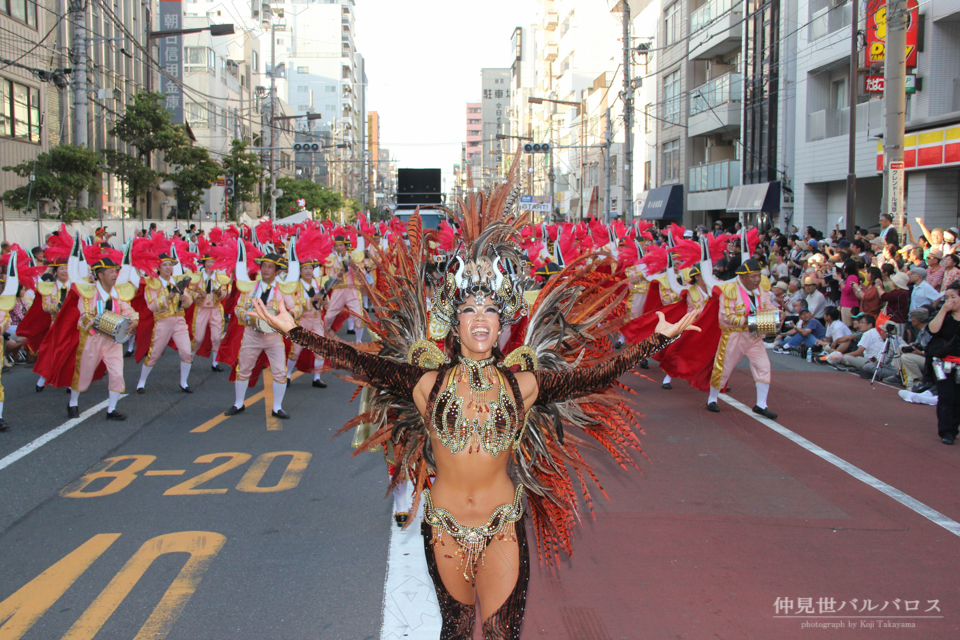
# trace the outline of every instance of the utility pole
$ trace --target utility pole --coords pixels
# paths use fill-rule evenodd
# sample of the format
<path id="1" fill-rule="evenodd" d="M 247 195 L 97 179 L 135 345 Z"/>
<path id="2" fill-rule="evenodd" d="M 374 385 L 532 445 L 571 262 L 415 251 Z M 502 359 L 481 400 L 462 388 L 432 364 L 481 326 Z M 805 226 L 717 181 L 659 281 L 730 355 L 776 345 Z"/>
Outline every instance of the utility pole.
<path id="1" fill-rule="evenodd" d="M 852 242 L 855 230 L 857 193 L 856 188 L 856 129 L 859 82 L 858 70 L 859 66 L 859 0 L 852 0 L 852 31 L 850 45 L 849 84 L 848 99 L 849 115 L 848 158 L 848 173 L 846 179 L 846 239 Z"/>
<path id="2" fill-rule="evenodd" d="M 885 126 L 884 137 L 884 195 L 885 211 L 890 214 L 902 235 L 904 228 L 904 214 L 903 191 L 904 173 L 903 169 L 906 97 L 906 32 L 908 20 L 907 0 L 887 0 L 887 35 L 885 48 L 884 75 Z"/>
<path id="3" fill-rule="evenodd" d="M 612 134 L 611 111 L 610 107 L 607 107 L 605 121 L 605 154 L 606 160 L 605 165 L 605 210 L 604 219 L 605 223 L 609 224 L 611 219 L 611 190 L 612 164 L 611 160 L 612 140 Z"/>
<path id="4" fill-rule="evenodd" d="M 74 144 L 83 147 L 88 147 L 88 99 L 87 94 L 86 59 L 87 39 L 85 33 L 85 16 L 84 5 L 77 0 L 73 0 L 70 4 L 71 39 L 73 47 L 73 54 L 75 71 L 72 76 L 74 99 Z M 79 194 L 78 205 L 82 208 L 88 208 L 88 193 L 86 189 Z"/>
<path id="5" fill-rule="evenodd" d="M 585 180 L 585 157 L 587 146 L 585 131 L 586 103 L 581 89 L 580 114 L 580 130 L 580 165 L 579 188 L 579 220 L 583 221 L 584 204 L 583 199 L 583 188 Z"/>
<path id="6" fill-rule="evenodd" d="M 624 128 L 625 140 L 624 144 L 623 189 L 623 202 L 621 206 L 625 222 L 633 218 L 633 90 L 631 68 L 631 61 L 632 51 L 630 37 L 630 9 L 628 0 L 621 0 L 622 10 L 623 69 L 624 107 Z"/>
<path id="7" fill-rule="evenodd" d="M 270 170 L 271 174 L 270 183 L 270 220 L 276 220 L 276 175 L 277 171 L 276 166 L 276 152 L 274 148 L 277 146 L 275 125 L 278 103 L 277 99 L 276 76 L 276 39 L 275 34 L 276 26 L 272 19 L 271 22 L 271 79 L 270 94 L 271 98 L 270 117 L 269 123 L 270 129 Z"/>

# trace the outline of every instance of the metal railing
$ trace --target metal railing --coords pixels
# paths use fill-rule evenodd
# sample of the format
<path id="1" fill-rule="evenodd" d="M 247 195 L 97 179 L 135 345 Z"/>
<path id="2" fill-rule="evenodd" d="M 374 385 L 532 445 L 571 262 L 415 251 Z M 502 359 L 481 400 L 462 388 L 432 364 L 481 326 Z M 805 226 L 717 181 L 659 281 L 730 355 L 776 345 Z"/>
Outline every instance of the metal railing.
<path id="1" fill-rule="evenodd" d="M 740 162 L 736 160 L 728 160 L 701 165 L 690 168 L 688 188 L 689 192 L 697 192 L 724 189 L 740 185 Z"/>
<path id="2" fill-rule="evenodd" d="M 742 14 L 742 0 L 710 0 L 690 14 L 690 31 L 691 35 L 701 30 L 713 21 L 727 12 L 731 12 L 735 14 Z"/>
<path id="3" fill-rule="evenodd" d="M 811 142 L 849 134 L 849 108 L 842 109 L 827 109 L 808 114 L 807 122 L 807 141 Z M 857 105 L 857 131 L 880 131 L 883 127 L 883 100 L 872 100 L 871 101 Z"/>
<path id="4" fill-rule="evenodd" d="M 690 94 L 690 117 L 730 102 L 740 102 L 742 94 L 742 74 L 731 72 L 693 89 Z"/>

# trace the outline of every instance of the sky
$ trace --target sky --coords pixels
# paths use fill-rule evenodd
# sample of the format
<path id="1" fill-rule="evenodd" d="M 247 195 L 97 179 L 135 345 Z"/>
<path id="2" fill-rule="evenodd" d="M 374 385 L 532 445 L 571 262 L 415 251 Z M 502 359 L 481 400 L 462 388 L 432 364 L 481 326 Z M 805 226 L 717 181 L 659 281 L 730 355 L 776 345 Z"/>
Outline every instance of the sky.
<path id="1" fill-rule="evenodd" d="M 452 187 L 452 166 L 460 162 L 462 144 L 466 135 L 466 102 L 479 101 L 481 92 L 481 68 L 510 67 L 510 41 L 515 27 L 532 25 L 536 17 L 536 0 L 482 0 L 478 2 L 463 2 L 459 0 L 356 0 L 356 46 L 365 59 L 368 84 L 368 110 L 379 113 L 381 146 L 388 149 L 401 168 L 442 168 L 445 191 Z"/>

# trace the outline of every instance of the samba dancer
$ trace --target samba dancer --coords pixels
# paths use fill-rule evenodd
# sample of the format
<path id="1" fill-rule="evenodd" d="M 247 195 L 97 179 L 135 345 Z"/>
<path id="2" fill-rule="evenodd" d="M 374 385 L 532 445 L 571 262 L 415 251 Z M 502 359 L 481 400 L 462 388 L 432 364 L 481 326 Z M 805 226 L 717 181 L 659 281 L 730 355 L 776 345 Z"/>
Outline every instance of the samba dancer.
<path id="1" fill-rule="evenodd" d="M 51 253 L 49 248 L 45 254 L 49 268 L 54 270 L 55 280 L 48 282 L 42 281 L 37 283 L 37 290 L 41 297 L 41 309 L 49 315 L 49 324 L 53 323 L 70 289 L 71 283 L 67 261 L 67 256 L 57 252 Z M 35 388 L 37 393 L 43 392 L 47 381 L 43 376 L 39 376 Z"/>
<path id="2" fill-rule="evenodd" d="M 234 415 L 245 410 L 244 401 L 249 379 L 261 354 L 267 355 L 273 380 L 272 384 L 273 396 L 272 417 L 288 420 L 289 414 L 282 409 L 282 402 L 286 389 L 286 361 L 283 337 L 276 332 L 266 333 L 256 327 L 257 315 L 253 310 L 255 300 L 262 305 L 265 315 L 267 307 L 276 314 L 288 308 L 297 319 L 303 310 L 296 295 L 297 283 L 281 283 L 275 278 L 284 265 L 283 257 L 275 253 L 268 253 L 255 260 L 260 267 L 260 276 L 254 281 L 237 279 L 236 285 L 241 292 L 234 312 L 239 322 L 244 325 L 241 343 L 237 356 L 234 405 L 225 411 L 223 415 Z"/>
<path id="3" fill-rule="evenodd" d="M 224 273 L 214 269 L 215 260 L 206 252 L 201 257 L 202 262 L 199 279 L 191 285 L 194 302 L 193 323 L 193 346 L 192 352 L 195 358 L 209 332 L 211 351 L 211 369 L 215 372 L 221 372 L 225 370 L 216 360 L 224 329 L 224 315 L 222 303 L 230 294 L 231 278 Z"/>
<path id="4" fill-rule="evenodd" d="M 737 277 L 718 285 L 721 292 L 718 321 L 722 332 L 710 381 L 710 388 L 707 407 L 710 412 L 719 412 L 718 400 L 720 393 L 742 357 L 747 356 L 756 388 L 756 403 L 752 410 L 755 414 L 774 420 L 778 415 L 767 408 L 767 399 L 770 387 L 771 367 L 762 336 L 751 332 L 748 323 L 749 316 L 777 309 L 768 292 L 760 287 L 762 277 L 760 264 L 752 257 L 742 262 L 736 271 Z"/>
<path id="5" fill-rule="evenodd" d="M 180 389 L 186 393 L 194 393 L 187 382 L 192 364 L 193 355 L 189 333 L 185 318 L 185 309 L 193 304 L 194 300 L 186 288 L 193 284 L 194 278 L 190 276 L 182 276 L 178 282 L 174 278 L 174 268 L 178 263 L 177 259 L 163 252 L 159 257 L 158 278 L 146 278 L 144 295 L 147 305 L 154 316 L 154 323 L 150 346 L 142 368 L 137 387 L 137 394 L 145 394 L 145 385 L 149 375 L 165 351 L 170 341 L 174 342 L 180 358 Z"/>
<path id="6" fill-rule="evenodd" d="M 431 310 L 429 337 L 415 341 L 406 353 L 396 353 L 406 335 L 425 335 L 425 306 L 419 280 L 403 276 L 391 280 L 390 299 L 403 306 L 387 312 L 390 322 L 376 322 L 383 353 L 393 354 L 393 358 L 363 353 L 345 343 L 304 331 L 285 310 L 272 317 L 258 299 L 255 303 L 258 317 L 323 357 L 335 367 L 349 370 L 378 391 L 373 400 L 387 416 L 387 406 L 394 415 L 367 443 L 394 441 L 398 465 L 418 481 L 414 509 L 421 495 L 425 502 L 424 549 L 443 618 L 442 639 L 472 639 L 478 599 L 484 616 L 484 638 L 519 638 L 530 574 L 522 498 L 525 484 L 537 489 L 526 493 L 534 519 L 535 529 L 549 549 L 568 548 L 576 508 L 550 487 L 574 487 L 563 463 L 540 445 L 563 440 L 563 427 L 547 415 L 560 409 L 553 403 L 574 402 L 593 394 L 615 393 L 607 387 L 639 360 L 664 347 L 694 320 L 692 315 L 673 325 L 661 320 L 653 337 L 594 367 L 572 368 L 562 356 L 567 328 L 547 336 L 540 331 L 556 317 L 557 297 L 543 296 L 530 319 L 525 345 L 505 359 L 495 343 L 502 326 L 518 322 L 527 312 L 519 280 L 501 271 L 501 260 L 519 261 L 518 247 L 504 244 L 525 221 L 505 214 L 519 165 L 518 153 L 507 182 L 484 199 L 461 203 L 467 262 L 459 259 L 457 273 L 446 273 Z M 610 266 L 609 258 L 590 264 L 578 260 L 550 293 L 575 301 L 587 278 L 596 278 L 596 266 Z M 631 421 L 627 413 L 605 416 L 626 406 L 614 402 L 590 404 L 605 415 L 592 423 L 598 431 L 617 431 L 616 443 L 636 442 L 632 431 L 618 431 L 618 420 Z M 610 311 L 615 305 L 599 306 L 619 286 L 611 275 L 582 302 Z M 415 230 L 410 235 L 413 268 L 422 269 L 422 239 Z M 515 487 L 507 469 L 514 459 L 525 482 Z M 556 500 L 563 515 L 551 518 L 542 499 Z M 426 489 L 426 478 L 432 469 L 437 475 L 431 487 Z M 549 472 L 538 464 L 545 459 L 556 465 Z M 446 354 L 433 341 L 446 338 Z M 544 361 L 551 371 L 538 365 L 537 353 Z M 608 315 L 597 313 L 597 323 Z"/>
<path id="7" fill-rule="evenodd" d="M 363 313 L 360 293 L 357 280 L 364 275 L 355 274 L 355 269 L 361 269 L 363 254 L 361 250 L 350 251 L 350 238 L 345 231 L 341 229 L 335 233 L 334 253 L 326 261 L 327 272 L 331 279 L 332 285 L 329 295 L 330 300 L 324 320 L 324 333 L 329 333 L 335 319 L 345 309 L 351 313 L 349 320 L 358 319 L 355 323 L 356 343 L 362 342 L 364 328 L 359 319 Z"/>
<path id="8" fill-rule="evenodd" d="M 97 284 L 78 282 L 72 284 L 79 294 L 79 321 L 77 327 L 80 333 L 76 356 L 76 371 L 70 393 L 68 416 L 75 419 L 80 415 L 78 404 L 80 394 L 87 391 L 101 362 L 107 367 L 109 398 L 106 420 L 126 420 L 126 415 L 116 411 L 117 403 L 125 389 L 123 374 L 123 345 L 94 328 L 96 319 L 109 312 L 119 315 L 130 320 L 130 332 L 134 330 L 139 320 L 139 315 L 115 286 L 121 265 L 109 257 L 102 257 L 90 266 Z"/>
<path id="9" fill-rule="evenodd" d="M 323 276 L 321 264 L 330 252 L 329 236 L 322 234 L 316 230 L 309 230 L 294 242 L 288 250 L 288 269 L 292 277 L 296 277 L 293 272 L 298 272 L 299 280 L 292 280 L 299 286 L 297 291 L 303 311 L 297 323 L 308 330 L 324 336 L 324 312 L 327 299 L 327 295 L 323 285 L 327 278 Z M 287 362 L 286 380 L 288 386 L 303 351 L 303 346 L 293 342 Z M 321 357 L 314 355 L 312 365 L 308 372 L 313 374 L 312 386 L 316 388 L 326 388 L 327 384 L 322 380 L 321 373 L 324 363 Z M 288 283 L 293 278 L 288 277 Z M 319 278 L 316 273 L 321 273 Z"/>

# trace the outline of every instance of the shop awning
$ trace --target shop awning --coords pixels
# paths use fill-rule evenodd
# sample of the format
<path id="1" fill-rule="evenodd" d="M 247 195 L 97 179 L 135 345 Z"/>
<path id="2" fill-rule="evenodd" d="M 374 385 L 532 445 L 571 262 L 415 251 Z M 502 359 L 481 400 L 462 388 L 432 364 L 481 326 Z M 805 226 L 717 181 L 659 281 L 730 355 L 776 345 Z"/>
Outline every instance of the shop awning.
<path id="1" fill-rule="evenodd" d="M 733 187 L 727 206 L 727 212 L 735 213 L 766 212 L 780 212 L 780 181 L 739 186 Z"/>
<path id="2" fill-rule="evenodd" d="M 649 190 L 642 198 L 644 203 L 640 218 L 647 220 L 680 221 L 683 217 L 683 185 L 672 185 Z"/>

